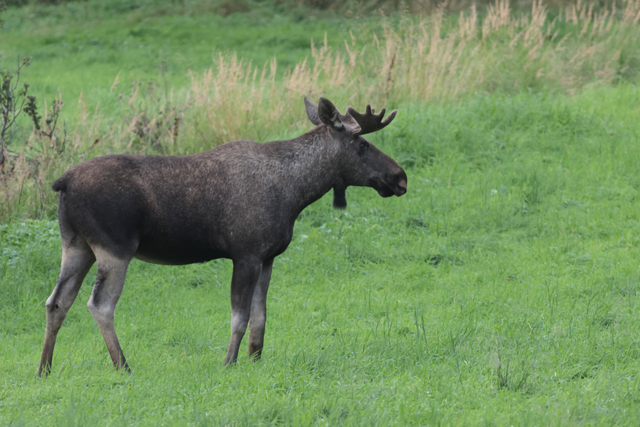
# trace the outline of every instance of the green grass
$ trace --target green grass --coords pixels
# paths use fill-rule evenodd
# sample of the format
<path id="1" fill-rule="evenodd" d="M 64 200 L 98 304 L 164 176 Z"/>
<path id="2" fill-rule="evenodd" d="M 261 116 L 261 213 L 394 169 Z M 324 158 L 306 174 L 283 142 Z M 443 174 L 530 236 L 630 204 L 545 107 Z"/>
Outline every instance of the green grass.
<path id="1" fill-rule="evenodd" d="M 1 224 L 0 228 L 0 425 L 637 425 L 640 409 L 640 201 L 639 88 L 625 86 L 587 91 L 572 98 L 546 94 L 476 96 L 455 104 L 405 106 L 392 126 L 370 138 L 407 168 L 410 189 L 403 198 L 381 199 L 371 189 L 349 188 L 346 212 L 332 210 L 329 195 L 302 213 L 290 248 L 276 260 L 268 304 L 266 347 L 263 360 L 256 364 L 241 356 L 237 367 L 222 368 L 229 332 L 229 288 L 231 265 L 227 260 L 176 268 L 133 262 L 116 315 L 116 327 L 133 375 L 115 373 L 98 329 L 85 307 L 96 272 L 91 272 L 59 335 L 51 377 L 35 379 L 44 331 L 44 303 L 55 283 L 61 258 L 55 221 Z"/>
<path id="2" fill-rule="evenodd" d="M 0 69 L 16 69 L 17 57 L 32 57 L 32 65 L 23 72 L 23 80 L 29 82 L 32 92 L 40 99 L 49 101 L 61 93 L 65 104 L 65 117 L 73 120 L 78 110 L 77 102 L 81 94 L 92 108 L 100 103 L 100 112 L 109 115 L 116 103 L 109 94 L 118 75 L 117 92 L 128 92 L 129 86 L 135 82 L 157 82 L 164 88 L 182 88 L 190 82 L 188 71 L 200 72 L 212 66 L 218 58 L 218 53 L 233 54 L 261 68 L 268 61 L 277 58 L 280 74 L 310 55 L 311 40 L 320 45 L 326 36 L 329 46 L 341 46 L 351 30 L 361 38 L 380 27 L 381 18 L 339 19 L 320 19 L 292 14 L 283 14 L 265 6 L 248 13 L 235 13 L 223 18 L 209 10 L 193 11 L 188 14 L 167 14 L 161 10 L 136 9 L 131 11 L 121 11 L 98 2 L 91 2 L 86 10 L 83 3 L 70 3 L 65 6 L 11 9 L 6 13 L 4 29 L 0 30 Z"/>

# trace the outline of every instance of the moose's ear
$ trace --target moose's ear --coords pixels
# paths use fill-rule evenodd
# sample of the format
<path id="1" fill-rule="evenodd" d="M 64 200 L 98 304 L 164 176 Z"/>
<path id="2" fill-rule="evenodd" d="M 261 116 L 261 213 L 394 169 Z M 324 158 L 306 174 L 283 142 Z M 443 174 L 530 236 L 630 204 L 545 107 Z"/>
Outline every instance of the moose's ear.
<path id="1" fill-rule="evenodd" d="M 318 109 L 318 115 L 320 120 L 325 124 L 339 130 L 343 129 L 344 127 L 340 119 L 340 114 L 339 112 L 332 102 L 325 98 L 321 97 L 319 100 Z"/>
<path id="2" fill-rule="evenodd" d="M 321 124 L 323 124 L 322 123 L 318 115 L 318 107 L 311 102 L 307 97 L 304 97 L 304 100 L 307 114 L 309 119 L 312 123 L 313 124 L 317 126 Z"/>

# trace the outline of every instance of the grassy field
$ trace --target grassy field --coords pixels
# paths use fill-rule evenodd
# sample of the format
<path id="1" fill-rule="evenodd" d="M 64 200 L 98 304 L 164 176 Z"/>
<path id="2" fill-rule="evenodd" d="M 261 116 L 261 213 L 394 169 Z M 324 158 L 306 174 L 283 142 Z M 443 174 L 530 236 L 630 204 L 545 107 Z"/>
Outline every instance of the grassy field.
<path id="1" fill-rule="evenodd" d="M 630 87 L 589 91 L 573 98 L 540 94 L 480 96 L 458 105 L 406 106 L 395 124 L 372 139 L 408 168 L 410 192 L 401 199 L 381 199 L 369 189 L 348 189 L 349 208 L 344 212 L 332 210 L 328 196 L 305 211 L 298 222 L 292 247 L 276 261 L 270 297 L 266 351 L 260 364 L 241 358 L 237 367 L 221 367 L 228 339 L 230 262 L 222 261 L 184 267 L 162 267 L 134 261 L 117 313 L 116 326 L 134 373 L 130 377 L 114 371 L 98 330 L 85 307 L 95 273 L 91 272 L 60 334 L 51 378 L 35 379 L 44 328 L 44 303 L 57 277 L 60 256 L 56 224 L 45 220 L 1 225 L 0 314 L 0 424 L 16 425 L 52 424 L 63 425 L 466 425 L 636 425 L 640 398 L 640 270 L 640 205 L 638 190 L 640 90 Z"/>
<path id="2" fill-rule="evenodd" d="M 279 14 L 274 8 L 220 18 L 210 12 L 174 14 L 116 11 L 95 0 L 86 11 L 81 3 L 7 11 L 0 39 L 0 63 L 4 68 L 16 53 L 29 50 L 35 62 L 25 75 L 39 96 L 69 95 L 64 117 L 70 122 L 68 150 L 57 157 L 55 143 L 30 134 L 23 156 L 39 164 L 0 188 L 0 326 L 0 425 L 49 425 L 381 425 L 636 425 L 640 415 L 640 120 L 638 1 L 610 16 L 587 13 L 587 8 L 536 14 L 523 18 L 491 9 L 480 18 L 469 9 L 461 17 L 321 19 Z M 106 152 L 183 153 L 199 151 L 241 135 L 259 140 L 293 137 L 310 128 L 300 98 L 328 93 L 342 110 L 350 102 L 359 109 L 369 100 L 399 109 L 395 123 L 369 139 L 407 169 L 408 193 L 402 198 L 382 199 L 371 189 L 349 188 L 347 211 L 332 210 L 330 194 L 301 213 L 290 248 L 274 262 L 264 358 L 256 364 L 243 355 L 235 367 L 222 367 L 229 336 L 231 262 L 224 260 L 179 268 L 132 262 L 116 315 L 116 328 L 133 374 L 115 372 L 98 329 L 85 306 L 97 273 L 92 269 L 58 336 L 51 377 L 36 379 L 45 325 L 45 302 L 57 280 L 61 256 L 51 181 L 70 165 Z M 144 117 L 145 127 L 190 102 L 179 140 L 134 131 Z M 261 65 L 275 55 L 280 66 L 260 78 Z M 327 46 L 309 47 L 310 37 L 320 41 L 327 32 Z M 258 78 L 246 63 L 258 64 Z M 234 52 L 246 62 L 232 62 Z"/>

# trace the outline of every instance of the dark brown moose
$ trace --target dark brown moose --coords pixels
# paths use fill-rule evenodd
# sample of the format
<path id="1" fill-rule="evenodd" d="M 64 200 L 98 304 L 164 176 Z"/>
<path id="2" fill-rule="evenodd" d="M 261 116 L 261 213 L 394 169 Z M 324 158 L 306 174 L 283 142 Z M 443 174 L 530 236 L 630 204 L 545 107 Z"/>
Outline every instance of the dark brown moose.
<path id="1" fill-rule="evenodd" d="M 62 245 L 62 259 L 60 275 L 54 290 L 46 303 L 46 330 L 39 374 L 50 372 L 56 337 L 90 267 L 97 261 L 97 278 L 87 305 L 103 336 L 115 367 L 130 371 L 114 329 L 114 311 L 124 285 L 127 268 L 132 258 L 159 264 L 176 265 L 203 262 L 219 258 L 229 258 L 234 262 L 231 289 L 231 337 L 224 364 L 236 362 L 241 341 L 249 324 L 249 355 L 259 358 L 263 347 L 266 317 L 266 299 L 274 258 L 284 252 L 291 242 L 295 220 L 302 210 L 334 188 L 334 207 L 346 208 L 345 190 L 349 186 L 371 186 L 383 197 L 406 194 L 407 177 L 402 167 L 361 136 L 382 129 L 394 119 L 395 111 L 383 120 L 384 108 L 378 115 L 368 105 L 363 115 L 349 107 L 343 116 L 328 99 L 321 98 L 317 107 L 305 98 L 307 115 L 316 128 L 292 140 L 259 143 L 245 140 L 233 141 L 199 154 L 180 157 L 129 155 L 110 155 L 91 159 L 68 170 L 51 186 L 59 195 L 58 214 Z"/>

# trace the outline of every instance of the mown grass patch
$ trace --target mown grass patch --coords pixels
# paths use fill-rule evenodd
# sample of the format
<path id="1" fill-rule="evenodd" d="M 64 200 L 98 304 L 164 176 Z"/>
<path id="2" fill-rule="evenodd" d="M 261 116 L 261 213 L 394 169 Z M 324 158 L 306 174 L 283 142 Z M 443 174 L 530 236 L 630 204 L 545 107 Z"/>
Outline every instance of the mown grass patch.
<path id="1" fill-rule="evenodd" d="M 363 18 L 351 20 L 333 18 L 317 19 L 310 17 L 299 19 L 289 14 L 280 13 L 272 7 L 256 5 L 250 13 L 234 14 L 224 17 L 209 10 L 192 10 L 189 14 L 165 13 L 152 8 L 153 4 L 128 10 L 108 6 L 110 2 L 78 3 L 52 7 L 41 6 L 10 10 L 4 14 L 5 26 L 0 32 L 0 69 L 15 69 L 17 57 L 33 57 L 32 64 L 25 76 L 31 85 L 32 90 L 39 98 L 49 100 L 62 92 L 69 120 L 79 112 L 77 102 L 82 94 L 86 102 L 93 107 L 100 103 L 100 112 L 109 115 L 118 112 L 118 103 L 109 95 L 115 90 L 116 94 L 125 91 L 134 83 L 159 84 L 168 89 L 179 89 L 188 85 L 190 81 L 188 71 L 200 72 L 212 66 L 220 52 L 226 55 L 235 54 L 259 66 L 277 57 L 281 74 L 307 57 L 311 40 L 322 41 L 326 35 L 330 46 L 342 46 L 344 37 L 351 31 L 363 36 L 379 26 L 380 18 Z"/>

